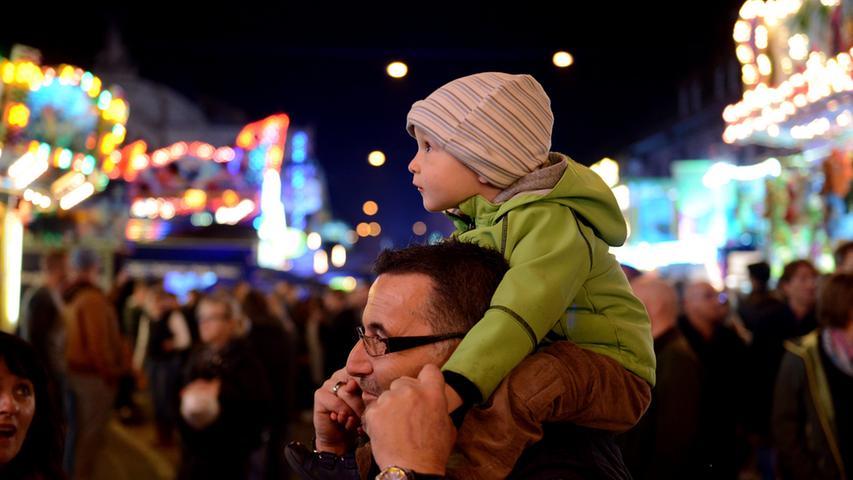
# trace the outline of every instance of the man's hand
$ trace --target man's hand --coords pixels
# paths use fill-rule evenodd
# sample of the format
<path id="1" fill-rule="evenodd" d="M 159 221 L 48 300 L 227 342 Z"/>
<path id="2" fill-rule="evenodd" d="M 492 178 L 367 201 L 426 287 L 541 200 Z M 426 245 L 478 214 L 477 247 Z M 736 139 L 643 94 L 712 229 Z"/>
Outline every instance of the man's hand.
<path id="1" fill-rule="evenodd" d="M 314 400 L 313 422 L 315 431 L 315 450 L 343 455 L 354 447 L 358 434 L 364 407 L 360 389 L 355 381 L 347 375 L 346 370 L 342 369 L 336 372 L 315 391 Z M 338 382 L 342 382 L 335 393 L 332 390 Z"/>
<path id="2" fill-rule="evenodd" d="M 389 390 L 381 394 L 377 400 L 370 405 L 365 413 L 365 428 L 370 438 L 373 455 L 379 467 L 400 466 L 420 473 L 443 475 L 456 435 L 456 431 L 448 414 L 444 380 L 438 368 L 434 365 L 428 364 L 422 369 L 417 378 L 403 377 L 396 379 L 391 385 Z"/>

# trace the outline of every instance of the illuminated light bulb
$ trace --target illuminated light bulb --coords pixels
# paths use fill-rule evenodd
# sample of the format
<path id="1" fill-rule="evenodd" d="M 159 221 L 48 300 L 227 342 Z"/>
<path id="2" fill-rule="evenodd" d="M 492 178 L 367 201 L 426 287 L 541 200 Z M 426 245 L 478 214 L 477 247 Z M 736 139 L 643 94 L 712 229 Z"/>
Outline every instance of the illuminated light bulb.
<path id="1" fill-rule="evenodd" d="M 736 49 L 736 55 L 739 61 L 743 64 L 748 64 L 753 62 L 754 58 L 753 50 L 749 45 L 741 44 Z"/>
<path id="2" fill-rule="evenodd" d="M 778 126 L 779 125 L 773 124 L 768 126 L 767 131 L 768 135 L 769 135 L 774 138 L 779 136 L 778 135 L 780 134 L 780 130 Z"/>
<path id="3" fill-rule="evenodd" d="M 228 189 L 223 192 L 222 197 L 223 204 L 227 207 L 233 207 L 237 205 L 240 200 L 238 194 L 232 190 Z"/>
<path id="4" fill-rule="evenodd" d="M 23 128 L 27 126 L 30 116 L 30 111 L 28 107 L 21 103 L 12 103 L 7 110 L 7 118 L 6 120 L 9 126 Z"/>
<path id="5" fill-rule="evenodd" d="M 795 34 L 788 39 L 789 54 L 792 59 L 797 60 L 803 60 L 808 56 L 809 50 L 809 42 L 808 37 L 804 34 Z"/>
<path id="6" fill-rule="evenodd" d="M 156 166 L 164 166 L 169 162 L 170 158 L 169 154 L 163 148 L 154 152 L 151 156 L 152 163 Z"/>
<path id="7" fill-rule="evenodd" d="M 554 65 L 560 68 L 565 68 L 573 64 L 573 56 L 567 52 L 563 51 L 559 51 L 554 54 L 552 58 L 552 61 Z"/>
<path id="8" fill-rule="evenodd" d="M 745 84 L 750 85 L 755 85 L 758 81 L 758 74 L 757 70 L 754 65 L 750 64 L 742 66 L 742 78 Z"/>
<path id="9" fill-rule="evenodd" d="M 314 250 L 319 249 L 322 245 L 322 238 L 320 234 L 316 232 L 311 232 L 313 233 L 308 234 L 306 240 L 306 244 L 309 249 Z"/>
<path id="10" fill-rule="evenodd" d="M 383 152 L 379 151 L 372 151 L 368 156 L 368 162 L 371 166 L 378 167 L 383 165 L 386 161 L 386 157 Z"/>
<path id="11" fill-rule="evenodd" d="M 375 222 L 370 222 L 369 224 L 370 232 L 370 236 L 376 237 L 380 235 L 381 233 L 381 226 L 379 223 Z"/>
<path id="12" fill-rule="evenodd" d="M 60 199 L 60 209 L 67 210 L 75 206 L 93 194 L 95 190 L 94 184 L 87 182 L 73 190 Z"/>
<path id="13" fill-rule="evenodd" d="M 357 233 L 359 237 L 366 237 L 370 235 L 370 226 L 367 222 L 362 222 L 357 225 L 356 229 L 356 233 Z"/>
<path id="14" fill-rule="evenodd" d="M 362 209 L 365 214 L 369 216 L 375 215 L 378 211 L 378 206 L 376 202 L 372 201 L 366 201 L 363 205 Z"/>
<path id="15" fill-rule="evenodd" d="M 3 61 L 2 66 L 0 69 L 0 76 L 2 79 L 3 83 L 10 84 L 14 82 L 15 71 L 15 67 L 14 63 L 7 61 Z"/>
<path id="16" fill-rule="evenodd" d="M 165 220 L 170 220 L 175 217 L 176 211 L 175 207 L 172 202 L 168 201 L 164 201 L 160 208 L 159 212 L 159 216 Z"/>
<path id="17" fill-rule="evenodd" d="M 204 143 L 198 146 L 196 150 L 196 155 L 200 158 L 209 160 L 213 155 L 215 151 L 214 147 L 209 144 Z"/>
<path id="18" fill-rule="evenodd" d="M 427 227 L 425 223 L 421 221 L 418 221 L 413 224 L 412 229 L 413 233 L 416 235 L 421 236 L 425 234 L 427 230 Z"/>
<path id="19" fill-rule="evenodd" d="M 758 25 L 755 30 L 755 41 L 756 47 L 762 50 L 766 49 L 768 45 L 768 33 L 767 28 L 763 25 Z"/>
<path id="20" fill-rule="evenodd" d="M 184 202 L 187 208 L 194 210 L 200 209 L 206 205 L 207 199 L 207 194 L 205 191 L 198 189 L 187 189 L 184 194 Z"/>
<path id="21" fill-rule="evenodd" d="M 169 152 L 172 158 L 177 159 L 187 154 L 188 148 L 187 144 L 184 142 L 178 142 L 173 145 L 169 148 Z"/>
<path id="22" fill-rule="evenodd" d="M 226 147 L 221 147 L 216 150 L 213 157 L 215 161 L 221 163 L 233 161 L 236 156 L 234 150 L 230 147 L 224 146 Z"/>
<path id="23" fill-rule="evenodd" d="M 328 271 L 328 258 L 327 253 L 323 250 L 317 250 L 314 255 L 313 260 L 313 266 L 315 274 L 322 275 Z"/>
<path id="24" fill-rule="evenodd" d="M 402 78 L 406 76 L 408 72 L 408 68 L 406 64 L 399 61 L 395 61 L 388 64 L 386 68 L 387 74 L 393 78 Z"/>
<path id="25" fill-rule="evenodd" d="M 345 266 L 347 256 L 345 247 L 339 244 L 333 247 L 331 251 L 331 261 L 332 265 L 338 268 Z"/>
<path id="26" fill-rule="evenodd" d="M 144 154 L 139 154 L 134 156 L 131 162 L 131 168 L 137 171 L 142 170 L 148 167 L 149 163 L 149 157 Z"/>
<path id="27" fill-rule="evenodd" d="M 769 58 L 766 54 L 762 54 L 757 57 L 758 70 L 761 75 L 766 76 L 770 75 L 772 71 L 772 66 Z"/>
<path id="28" fill-rule="evenodd" d="M 749 41 L 751 37 L 751 29 L 749 23 L 743 20 L 738 20 L 735 25 L 733 35 L 734 41 L 740 43 L 744 43 Z"/>
<path id="29" fill-rule="evenodd" d="M 754 18 L 758 14 L 755 10 L 753 2 L 749 0 L 744 3 L 739 12 L 740 17 L 745 20 L 750 20 Z"/>

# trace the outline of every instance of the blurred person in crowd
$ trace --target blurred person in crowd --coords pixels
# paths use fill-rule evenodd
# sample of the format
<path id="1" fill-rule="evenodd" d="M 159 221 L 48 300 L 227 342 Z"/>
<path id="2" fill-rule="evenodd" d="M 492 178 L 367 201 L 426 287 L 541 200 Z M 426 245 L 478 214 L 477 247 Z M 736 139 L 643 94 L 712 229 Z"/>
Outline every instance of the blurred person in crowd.
<path id="1" fill-rule="evenodd" d="M 686 284 L 683 300 L 683 314 L 677 324 L 702 365 L 702 400 L 700 404 L 697 454 L 702 470 L 693 478 L 708 478 L 721 479 L 736 478 L 747 454 L 746 442 L 742 427 L 746 410 L 739 398 L 745 390 L 747 358 L 746 346 L 735 330 L 725 325 L 730 311 L 727 295 L 719 291 L 705 280 Z"/>
<path id="2" fill-rule="evenodd" d="M 817 316 L 821 327 L 796 341 L 787 342 L 776 385 L 773 413 L 773 439 L 779 451 L 778 459 L 782 478 L 798 480 L 849 479 L 853 468 L 853 395 L 853 273 L 836 273 L 826 279 L 821 290 Z"/>
<path id="3" fill-rule="evenodd" d="M 324 358 L 323 331 L 330 315 L 329 307 L 336 308 L 344 303 L 324 285 L 320 294 L 311 295 L 302 305 L 300 317 L 304 319 L 304 334 L 311 385 L 316 386 L 322 383 L 324 378 Z"/>
<path id="4" fill-rule="evenodd" d="M 383 404 L 383 397 L 403 376 L 412 382 L 426 364 L 441 365 L 452 355 L 462 337 L 481 317 L 508 265 L 499 252 L 468 242 L 448 241 L 433 245 L 414 245 L 401 250 L 383 252 L 376 263 L 377 280 L 372 285 L 359 332 L 360 340 L 352 349 L 345 368 L 336 372 L 314 393 L 315 452 L 300 444 L 291 444 L 286 451 L 289 463 L 302 478 L 372 478 L 381 468 L 386 471 L 377 478 L 405 478 L 391 476 L 397 466 L 415 470 L 415 478 L 435 478 L 422 475 L 445 475 L 451 478 L 514 478 L 630 478 L 612 434 L 634 424 L 648 400 L 627 405 L 615 401 L 625 387 L 618 363 L 605 361 L 570 342 L 556 342 L 527 357 L 500 385 L 492 400 L 464 412 L 451 415 L 459 427 L 454 453 L 448 461 L 451 438 L 430 428 L 413 434 L 412 443 L 380 443 L 375 450 L 357 447 L 361 438 L 358 429 L 366 409 Z M 496 449 L 506 438 L 516 436 L 520 430 L 537 430 L 542 442 L 520 442 L 518 450 Z M 595 368 L 602 373 L 586 380 L 546 366 L 557 359 L 586 370 Z M 367 419 L 366 430 L 386 433 L 398 423 L 388 424 L 382 416 Z M 520 409 L 525 413 L 509 422 L 494 422 L 495 412 Z M 430 383 L 437 394 L 446 385 L 435 368 Z M 437 412 L 411 411 L 412 419 L 421 419 Z M 421 464 L 416 457 L 424 454 L 435 462 Z M 614 407 L 622 410 L 618 422 L 611 417 Z M 543 424 L 543 418 L 560 418 Z M 448 419 L 447 409 L 438 418 Z"/>
<path id="5" fill-rule="evenodd" d="M 834 254 L 836 267 L 836 272 L 843 273 L 853 273 L 853 241 L 847 241 L 839 245 Z"/>
<path id="6" fill-rule="evenodd" d="M 270 418 L 271 396 L 265 369 L 243 337 L 244 323 L 239 306 L 232 297 L 222 294 L 205 297 L 199 302 L 198 317 L 202 344 L 193 350 L 184 378 L 180 396 L 182 455 L 178 478 L 183 480 L 217 478 L 238 480 L 247 478 L 251 453 L 261 446 L 261 435 Z"/>
<path id="7" fill-rule="evenodd" d="M 657 362 L 657 382 L 653 389 L 650 407 L 636 426 L 621 436 L 620 440 L 625 461 L 635 479 L 671 479 L 694 478 L 702 470 L 696 459 L 699 428 L 699 410 L 702 393 L 702 368 L 698 358 L 677 326 L 679 309 L 677 293 L 671 285 L 662 280 L 645 275 L 630 282 L 635 294 L 644 304 L 649 314 Z"/>
<path id="8" fill-rule="evenodd" d="M 178 414 L 177 409 L 182 371 L 191 343 L 190 332 L 175 296 L 167 292 L 161 286 L 149 290 L 145 305 L 145 312 L 148 322 L 148 338 L 145 361 L 145 366 L 149 381 L 149 386 L 154 404 L 155 422 L 157 430 L 157 443 L 163 446 L 170 446 L 173 442 L 173 436 Z"/>
<path id="9" fill-rule="evenodd" d="M 60 480 L 66 478 L 61 466 L 63 453 L 63 424 L 58 398 L 50 393 L 48 374 L 33 347 L 22 339 L 0 331 L 0 478 L 11 480 Z"/>
<path id="10" fill-rule="evenodd" d="M 57 382 L 64 383 L 66 367 L 65 353 L 66 331 L 62 311 L 64 307 L 62 292 L 67 285 L 69 271 L 67 254 L 63 249 L 47 252 L 41 259 L 42 284 L 27 291 L 21 303 L 22 309 L 19 330 L 20 336 L 31 343 L 42 364 L 46 366 L 49 375 Z"/>
<path id="11" fill-rule="evenodd" d="M 69 472 L 73 466 L 74 438 L 76 427 L 74 420 L 74 398 L 67 381 L 66 350 L 66 327 L 63 312 L 65 307 L 62 294 L 69 280 L 68 253 L 63 250 L 54 250 L 46 253 L 41 260 L 42 284 L 27 291 L 21 303 L 22 307 L 21 320 L 18 327 L 20 336 L 31 343 L 45 368 L 51 380 L 51 394 L 60 401 L 67 423 L 67 431 L 65 441 L 66 448 L 62 466 Z"/>
<path id="12" fill-rule="evenodd" d="M 249 321 L 249 331 L 246 338 L 253 351 L 264 366 L 271 392 L 272 408 L 267 434 L 264 459 L 263 479 L 280 479 L 284 469 L 282 453 L 287 435 L 288 422 L 292 416 L 294 383 L 293 370 L 294 354 L 290 338 L 281 323 L 272 313 L 268 299 L 262 292 L 252 289 L 245 294 L 241 306 L 243 313 Z"/>
<path id="13" fill-rule="evenodd" d="M 148 281 L 144 279 L 135 279 L 133 282 L 133 289 L 131 294 L 125 303 L 124 309 L 120 312 L 122 317 L 123 331 L 127 332 L 128 338 L 132 345 L 136 346 L 140 330 L 140 324 L 145 313 L 145 304 L 149 294 L 149 290 L 162 285 L 162 281 Z M 139 366 L 141 369 L 141 362 Z"/>
<path id="14" fill-rule="evenodd" d="M 299 290 L 295 285 L 283 280 L 279 280 L 274 285 L 271 294 L 273 300 L 272 309 L 282 321 L 286 330 L 293 332 L 296 328 L 294 321 L 294 310 L 299 300 Z"/>
<path id="15" fill-rule="evenodd" d="M 128 370 L 127 360 L 129 356 L 122 341 L 116 313 L 106 294 L 96 285 L 100 267 L 97 255 L 93 251 L 81 248 L 74 251 L 71 258 L 74 271 L 74 279 L 65 292 L 67 332 L 67 358 L 69 384 L 75 398 L 75 419 L 76 423 L 74 471 L 72 477 L 81 480 L 91 478 L 96 459 L 103 445 L 105 428 L 112 415 L 119 380 Z"/>
<path id="16" fill-rule="evenodd" d="M 790 337 L 806 335 L 817 327 L 816 316 L 817 285 L 819 274 L 817 270 L 809 260 L 796 260 L 789 263 L 784 267 L 783 272 L 778 281 L 778 289 L 782 296 L 787 307 L 787 320 L 790 330 Z"/>
<path id="17" fill-rule="evenodd" d="M 119 327 L 127 352 L 132 352 L 137 331 L 131 331 L 124 318 L 124 313 L 133 296 L 135 288 L 135 280 L 129 276 L 127 270 L 122 269 L 118 272 L 113 286 L 108 295 L 115 308 L 119 322 Z M 128 371 L 119 379 L 115 407 L 120 420 L 125 423 L 132 423 L 139 422 L 142 418 L 142 412 L 133 399 L 133 394 L 136 388 L 136 376 L 133 371 Z"/>
<path id="18" fill-rule="evenodd" d="M 745 399 L 749 413 L 746 417 L 746 426 L 751 434 L 751 442 L 755 449 L 758 468 L 766 478 L 772 478 L 775 470 L 775 453 L 772 447 L 770 437 L 770 425 L 774 385 L 784 351 L 784 342 L 797 335 L 795 320 L 788 306 L 769 290 L 770 266 L 765 262 L 759 262 L 747 266 L 752 287 L 750 293 L 739 303 L 738 312 L 753 336 L 748 348 L 749 389 Z"/>
<path id="19" fill-rule="evenodd" d="M 185 319 L 190 332 L 193 344 L 194 344 L 200 341 L 198 327 L 198 322 L 196 316 L 198 303 L 203 296 L 203 294 L 200 290 L 192 289 L 187 293 L 187 300 L 181 307 L 181 311 Z"/>
<path id="20" fill-rule="evenodd" d="M 350 294 L 344 292 L 329 290 L 324 296 L 324 303 L 326 307 L 327 315 L 326 321 L 321 325 L 321 338 L 323 350 L 323 375 L 325 379 L 344 366 L 349 351 L 356 342 L 355 328 L 360 325 L 361 312 L 360 308 L 352 303 Z"/>

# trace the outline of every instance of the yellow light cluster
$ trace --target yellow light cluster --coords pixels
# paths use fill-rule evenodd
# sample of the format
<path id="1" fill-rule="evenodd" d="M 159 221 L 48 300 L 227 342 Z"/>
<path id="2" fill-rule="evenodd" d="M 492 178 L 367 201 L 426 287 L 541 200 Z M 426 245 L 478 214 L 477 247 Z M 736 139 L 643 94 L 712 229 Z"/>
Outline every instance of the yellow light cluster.
<path id="1" fill-rule="evenodd" d="M 851 59 L 853 49 L 849 52 L 843 52 L 829 59 L 819 52 L 814 52 L 810 55 L 804 72 L 795 74 L 775 87 L 769 87 L 762 83 L 745 92 L 742 101 L 724 108 L 723 117 L 728 125 L 723 134 L 724 141 L 730 143 L 747 138 L 756 131 L 767 131 L 772 137 L 774 132 L 778 133 L 778 125 L 792 116 L 800 109 L 837 93 L 853 91 L 853 63 Z"/>
<path id="2" fill-rule="evenodd" d="M 853 49 L 830 58 L 820 52 L 809 52 L 809 39 L 806 34 L 798 33 L 787 39 L 787 57 L 777 58 L 775 66 L 770 60 L 768 30 L 780 24 L 782 20 L 798 12 L 803 5 L 802 0 L 777 0 L 765 2 L 761 0 L 747 0 L 740 11 L 740 18 L 735 24 L 733 38 L 737 44 L 736 54 L 742 65 L 742 80 L 747 88 L 741 101 L 726 107 L 722 115 L 727 125 L 722 138 L 727 144 L 746 139 L 757 132 L 765 132 L 773 138 L 781 133 L 779 126 L 803 108 L 838 93 L 853 91 L 853 63 L 851 59 Z M 790 133 L 794 138 L 805 139 L 828 132 L 829 118 L 824 118 L 807 125 L 796 126 Z M 774 77 L 788 78 L 774 86 L 770 84 Z M 793 74 L 795 62 L 801 67 L 801 72 Z M 774 66 L 781 69 L 781 75 L 774 75 Z M 836 124 L 841 125 L 846 120 L 843 116 Z"/>
<path id="3" fill-rule="evenodd" d="M 21 103 L 12 103 L 7 107 L 6 122 L 10 127 L 25 128 L 29 121 L 30 111 L 28 107 Z"/>

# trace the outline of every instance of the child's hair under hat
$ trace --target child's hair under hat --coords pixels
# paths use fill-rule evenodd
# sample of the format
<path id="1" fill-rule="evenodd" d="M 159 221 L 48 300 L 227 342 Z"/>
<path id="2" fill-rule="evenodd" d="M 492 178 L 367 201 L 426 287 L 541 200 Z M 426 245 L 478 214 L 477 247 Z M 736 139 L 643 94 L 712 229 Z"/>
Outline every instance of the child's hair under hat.
<path id="1" fill-rule="evenodd" d="M 484 72 L 456 79 L 439 88 L 425 99 L 414 103 L 407 117 L 407 131 L 414 137 L 414 126 L 419 127 L 445 150 L 494 186 L 506 188 L 520 178 L 546 164 L 551 145 L 553 118 L 549 98 L 540 84 L 531 75 L 514 75 L 496 72 Z"/>

